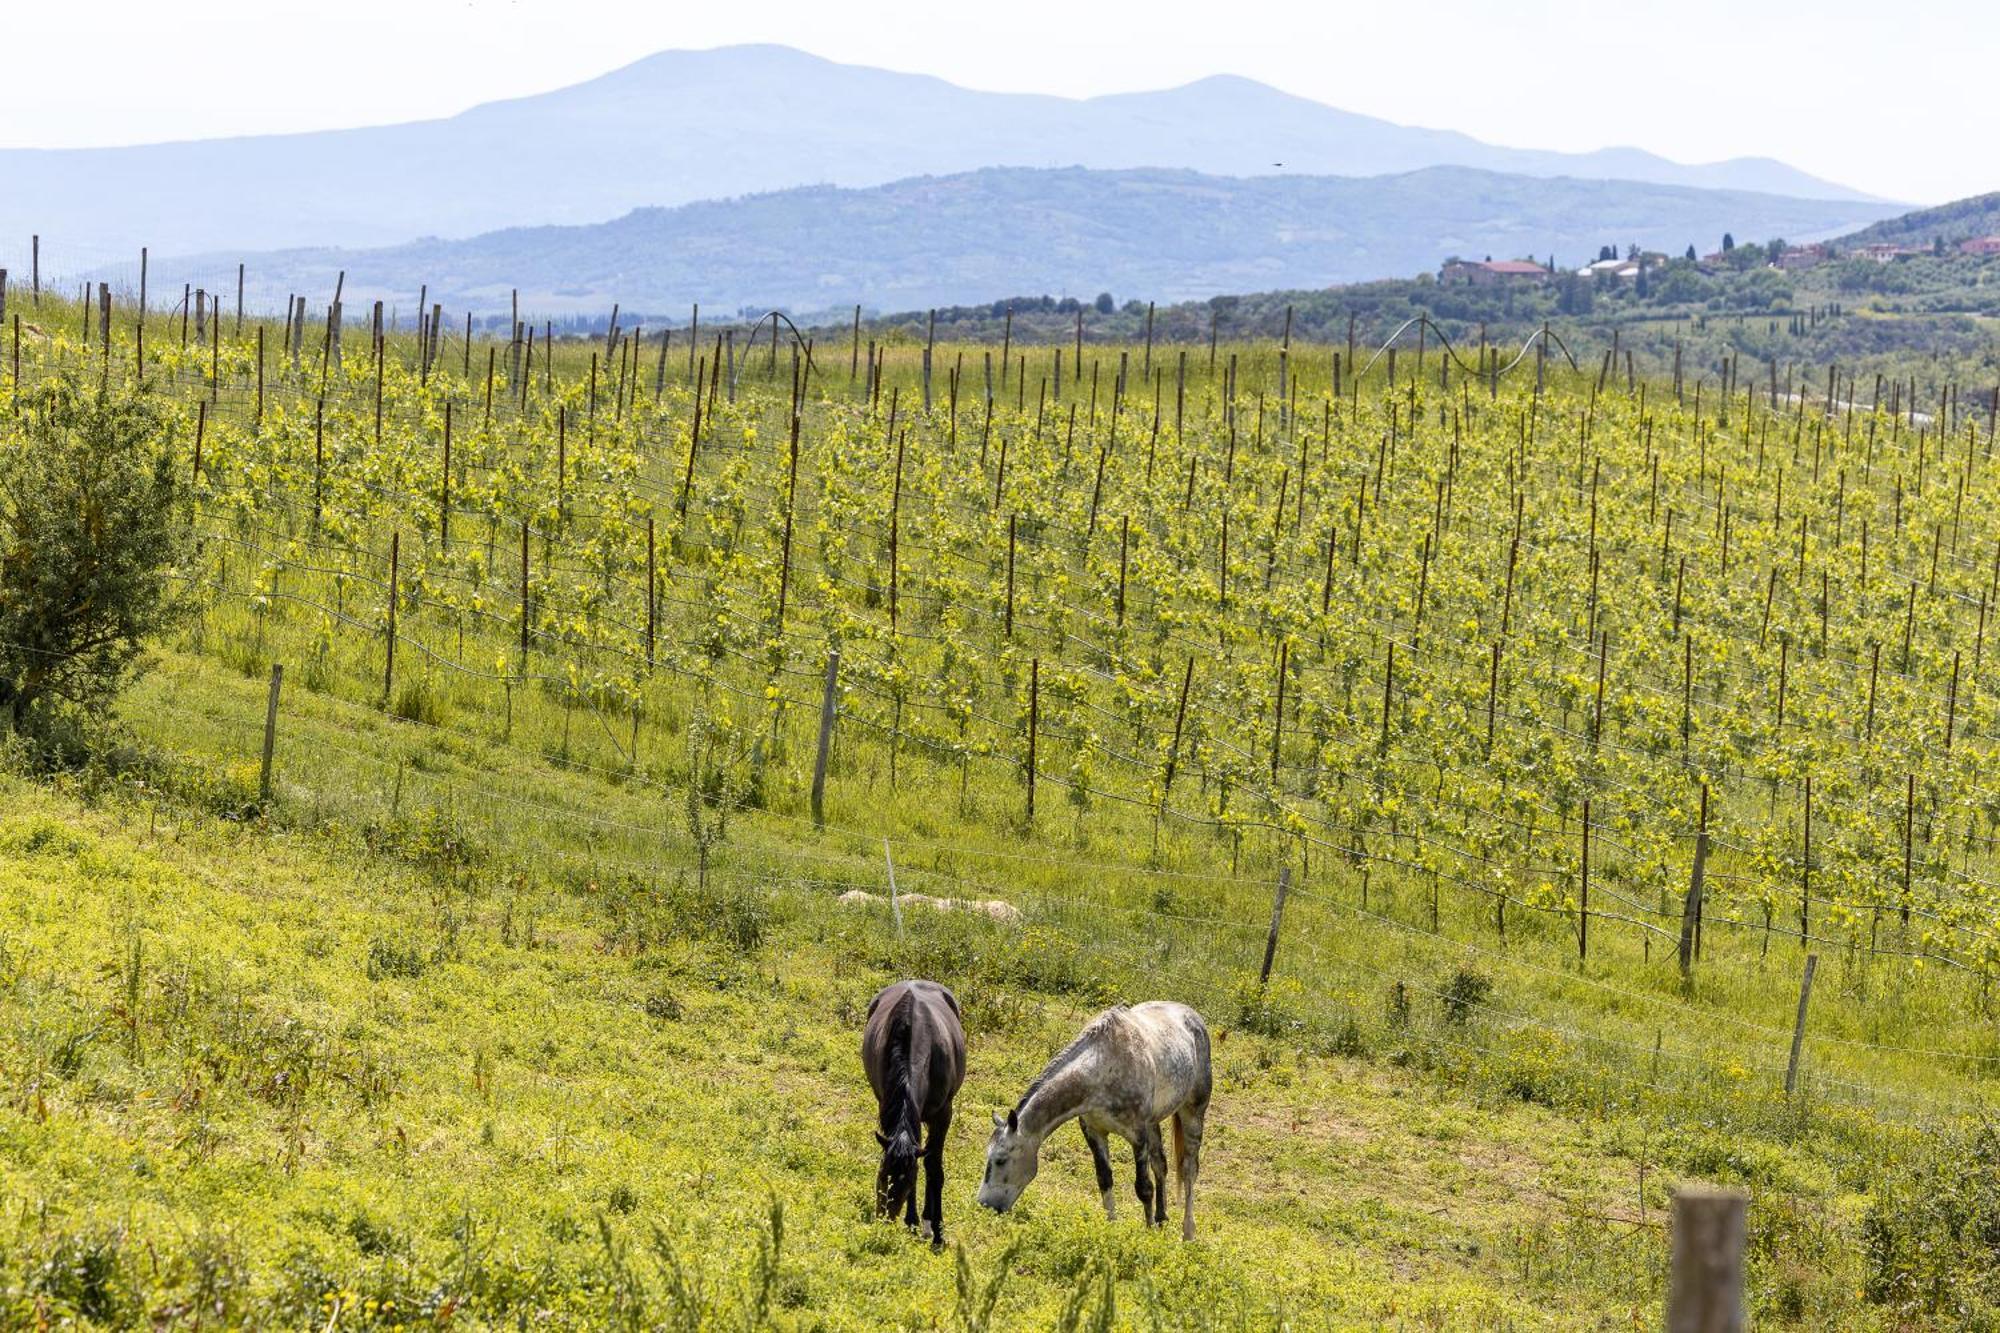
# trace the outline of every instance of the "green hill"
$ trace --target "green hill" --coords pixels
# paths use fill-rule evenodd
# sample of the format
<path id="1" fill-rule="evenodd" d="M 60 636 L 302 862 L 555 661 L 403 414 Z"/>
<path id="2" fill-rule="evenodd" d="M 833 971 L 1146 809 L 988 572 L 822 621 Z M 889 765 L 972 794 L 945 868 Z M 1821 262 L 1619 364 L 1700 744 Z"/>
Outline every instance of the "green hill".
<path id="1" fill-rule="evenodd" d="M 1840 238 L 1837 244 L 1844 249 L 1873 244 L 1894 244 L 1914 247 L 1930 245 L 1939 240 L 1949 244 L 1975 237 L 2000 234 L 2000 191 L 1956 201 L 1936 207 L 1918 210 L 1878 221 Z"/>

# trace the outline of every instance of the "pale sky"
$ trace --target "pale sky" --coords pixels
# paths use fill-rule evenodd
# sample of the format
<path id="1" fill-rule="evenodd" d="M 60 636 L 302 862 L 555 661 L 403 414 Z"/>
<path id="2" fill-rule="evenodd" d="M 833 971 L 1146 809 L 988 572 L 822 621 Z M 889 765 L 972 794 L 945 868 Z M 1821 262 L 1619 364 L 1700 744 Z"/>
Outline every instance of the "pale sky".
<path id="1" fill-rule="evenodd" d="M 0 0 L 0 147 L 59 147 L 372 124 L 452 114 L 481 101 L 542 91 L 590 77 L 664 48 L 778 41 L 841 61 L 937 75 L 973 88 L 1078 96 L 1170 86 L 1215 73 L 1238 73 L 1353 112 L 1464 132 L 1500 145 L 1567 150 L 1634 144 L 1687 163 L 1758 154 L 1888 197 L 1926 204 L 2000 188 L 2000 100 L 1990 92 L 2000 49 L 2000 5 L 1987 0 L 1695 0 L 1616 6 L 1582 0 L 1526 0 L 1508 7 L 1470 0 L 1420 0 L 1404 5 L 1151 0 L 1143 6 L 1035 0 L 991 4 L 890 0 L 851 5 L 812 0 L 345 0 L 307 5 L 293 0 L 84 0 L 53 4 Z"/>

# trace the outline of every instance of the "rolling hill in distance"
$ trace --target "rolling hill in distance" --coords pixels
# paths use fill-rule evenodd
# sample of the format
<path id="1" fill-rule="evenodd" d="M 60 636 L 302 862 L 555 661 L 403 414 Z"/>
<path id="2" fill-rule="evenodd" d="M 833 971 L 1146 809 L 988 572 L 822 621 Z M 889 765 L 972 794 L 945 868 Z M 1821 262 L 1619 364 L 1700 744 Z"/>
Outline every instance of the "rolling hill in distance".
<path id="1" fill-rule="evenodd" d="M 1311 287 L 1433 270 L 1444 257 L 1534 254 L 1580 264 L 1606 243 L 1681 252 L 1690 244 L 1712 247 L 1726 229 L 1744 238 L 1812 239 L 1891 215 L 1896 206 L 1629 182 L 1527 177 L 1459 167 L 1434 167 L 1385 177 L 1283 176 L 1228 178 L 1181 170 L 991 169 L 855 189 L 815 186 L 671 208 L 644 208 L 603 224 L 506 229 L 462 240 L 433 239 L 371 250 L 299 249 L 248 256 L 250 302 L 275 309 L 294 291 L 328 300 L 342 271 L 350 312 L 377 298 L 410 310 L 421 283 L 450 309 L 503 312 L 518 287 L 524 312 L 601 314 L 616 300 L 628 310 L 679 312 L 694 300 L 719 310 L 778 307 L 809 314 L 862 304 L 873 311 L 986 301 L 1008 292 L 1176 300 L 1283 287 Z M 237 256 L 218 254 L 153 266 L 162 292 L 185 281 L 224 291 L 233 287 Z"/>
<path id="2" fill-rule="evenodd" d="M 0 253 L 11 257 L 39 232 L 45 251 L 78 267 L 123 259 L 147 244 L 155 255 L 307 245 L 381 246 L 428 235 L 457 239 L 512 226 L 605 222 L 632 211 L 814 185 L 862 188 L 989 167 L 1180 168 L 1218 176 L 1375 176 L 1457 166 L 1520 176 L 1616 180 L 1866 204 L 1872 197 L 1762 157 L 1686 166 L 1632 147 L 1573 154 L 1494 146 L 1458 132 L 1408 127 L 1347 112 L 1240 77 L 1218 76 L 1168 90 L 1078 99 L 969 90 L 932 77 L 836 63 L 783 46 L 663 51 L 590 81 L 540 94 L 482 104 L 450 118 L 377 127 L 82 150 L 0 149 Z"/>
<path id="3" fill-rule="evenodd" d="M 1948 244 L 2000 232 L 2000 192 L 1992 192 L 1898 215 L 1875 223 L 1841 239 L 1844 245 L 1893 244 L 1912 246 L 1926 245 L 1941 240 Z"/>

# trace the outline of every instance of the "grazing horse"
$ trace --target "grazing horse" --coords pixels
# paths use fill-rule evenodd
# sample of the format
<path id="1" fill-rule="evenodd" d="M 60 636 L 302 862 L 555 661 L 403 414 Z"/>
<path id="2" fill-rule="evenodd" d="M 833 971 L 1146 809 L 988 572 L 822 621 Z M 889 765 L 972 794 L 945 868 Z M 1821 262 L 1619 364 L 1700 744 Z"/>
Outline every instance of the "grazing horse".
<path id="1" fill-rule="evenodd" d="M 922 1157 L 926 1173 L 923 1221 L 934 1246 L 942 1246 L 943 1153 L 955 1097 L 965 1076 L 965 1040 L 957 1002 L 949 990 L 929 980 L 897 982 L 881 991 L 870 1003 L 862 1045 L 862 1061 L 879 1106 L 876 1138 L 884 1151 L 876 1182 L 877 1213 L 893 1218 L 900 1211 L 910 1228 L 918 1225 L 915 1191 L 918 1157 Z"/>
<path id="2" fill-rule="evenodd" d="M 1176 1170 L 1181 1184 L 1184 1240 L 1194 1237 L 1193 1197 L 1205 1116 L 1212 1090 L 1209 1034 L 1196 1011 L 1178 1003 L 1156 1001 L 1109 1009 L 1095 1018 L 1067 1048 L 1047 1064 L 1017 1105 L 1003 1117 L 997 1113 L 978 1202 L 1001 1213 L 1010 1208 L 1037 1172 L 1040 1146 L 1064 1121 L 1078 1119 L 1093 1156 L 1100 1193 L 1108 1217 L 1115 1216 L 1107 1136 L 1113 1132 L 1133 1144 L 1136 1170 L 1135 1189 L 1148 1226 L 1166 1221 L 1166 1160 L 1160 1122 L 1172 1116 Z"/>

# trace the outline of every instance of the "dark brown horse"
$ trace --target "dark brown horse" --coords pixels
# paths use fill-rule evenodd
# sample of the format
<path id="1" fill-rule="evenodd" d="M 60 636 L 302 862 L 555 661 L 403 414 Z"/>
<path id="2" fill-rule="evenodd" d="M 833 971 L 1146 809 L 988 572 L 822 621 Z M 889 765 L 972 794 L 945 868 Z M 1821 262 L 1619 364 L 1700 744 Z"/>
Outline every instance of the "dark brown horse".
<path id="1" fill-rule="evenodd" d="M 897 982 L 881 991 L 870 1004 L 862 1045 L 862 1061 L 878 1102 L 877 1139 L 883 1151 L 876 1187 L 878 1213 L 893 1218 L 899 1211 L 912 1229 L 918 1224 L 915 1190 L 918 1157 L 922 1157 L 926 1173 L 922 1218 L 934 1246 L 942 1246 L 943 1153 L 955 1097 L 964 1079 L 965 1041 L 957 1003 L 949 990 L 929 980 Z"/>

